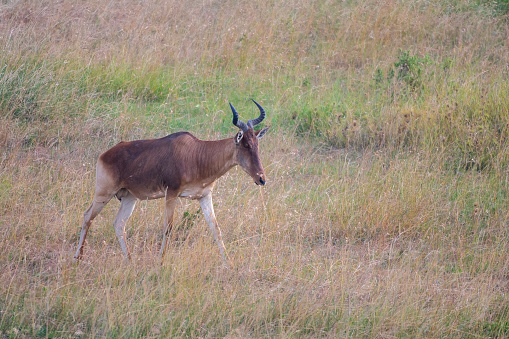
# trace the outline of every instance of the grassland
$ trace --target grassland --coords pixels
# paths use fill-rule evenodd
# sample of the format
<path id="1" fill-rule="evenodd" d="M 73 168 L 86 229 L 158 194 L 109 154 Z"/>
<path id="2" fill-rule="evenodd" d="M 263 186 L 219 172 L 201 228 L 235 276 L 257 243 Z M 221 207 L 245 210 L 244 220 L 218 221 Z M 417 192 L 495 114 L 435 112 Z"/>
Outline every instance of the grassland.
<path id="1" fill-rule="evenodd" d="M 58 1 L 2 1 L 0 12 L 0 336 L 6 338 L 127 337 L 509 337 L 509 34 L 508 1 L 239 1 Z M 255 187 L 244 172 L 234 169 L 218 181 L 213 198 L 233 268 L 225 267 L 196 203 L 182 200 L 177 211 L 175 237 L 161 266 L 156 258 L 162 235 L 163 201 L 139 202 L 126 231 L 134 260 L 124 263 L 112 224 L 119 202 L 111 202 L 93 224 L 87 240 L 84 259 L 77 265 L 72 263 L 84 211 L 93 198 L 94 166 L 98 154 L 122 140 L 159 137 L 184 129 L 203 139 L 227 138 L 235 133 L 227 103 L 233 102 L 245 120 L 258 114 L 250 97 L 267 107 L 270 131 L 261 142 L 261 156 L 270 182 L 263 188 Z"/>

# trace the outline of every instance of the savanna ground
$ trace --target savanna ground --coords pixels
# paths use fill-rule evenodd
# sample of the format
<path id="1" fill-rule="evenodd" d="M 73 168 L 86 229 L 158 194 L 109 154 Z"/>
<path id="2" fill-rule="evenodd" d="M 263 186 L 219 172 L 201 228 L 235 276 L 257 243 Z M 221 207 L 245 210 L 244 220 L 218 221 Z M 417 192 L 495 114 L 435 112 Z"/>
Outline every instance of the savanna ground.
<path id="1" fill-rule="evenodd" d="M 187 1 L 6 1 L 0 3 L 0 336 L 7 338 L 46 337 L 495 337 L 509 337 L 509 29 L 507 1 L 460 0 L 452 1 Z M 126 230 L 133 261 L 125 263 L 111 223 L 120 204 L 113 200 L 91 226 L 82 262 L 72 263 L 84 212 L 93 197 L 95 162 L 99 154 L 120 141 L 157 137 L 187 129 L 203 140 L 234 137 L 228 101 L 234 103 L 245 121 L 259 113 L 249 99 L 257 99 L 269 112 L 262 125 L 272 127 L 261 143 L 261 157 L 269 179 L 265 188 L 256 187 L 245 173 L 235 168 L 217 182 L 213 201 L 233 268 L 224 265 L 196 202 L 180 201 L 174 238 L 161 266 L 157 258 L 162 233 L 163 201 L 139 202 Z"/>

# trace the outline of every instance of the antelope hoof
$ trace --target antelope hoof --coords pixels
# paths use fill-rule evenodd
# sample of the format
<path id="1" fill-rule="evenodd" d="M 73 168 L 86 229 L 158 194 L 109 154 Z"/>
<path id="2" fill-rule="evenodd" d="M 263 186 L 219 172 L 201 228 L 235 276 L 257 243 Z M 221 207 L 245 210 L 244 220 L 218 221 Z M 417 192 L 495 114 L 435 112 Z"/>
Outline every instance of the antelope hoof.
<path id="1" fill-rule="evenodd" d="M 77 255 L 73 256 L 73 258 L 72 263 L 75 264 L 79 264 L 81 257 L 81 255 Z"/>

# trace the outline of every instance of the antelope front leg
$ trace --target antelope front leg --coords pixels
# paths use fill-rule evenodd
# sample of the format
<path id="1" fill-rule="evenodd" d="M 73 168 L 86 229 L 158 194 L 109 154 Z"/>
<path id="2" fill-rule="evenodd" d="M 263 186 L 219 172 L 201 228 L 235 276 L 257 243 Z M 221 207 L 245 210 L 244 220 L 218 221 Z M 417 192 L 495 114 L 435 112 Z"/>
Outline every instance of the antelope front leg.
<path id="1" fill-rule="evenodd" d="M 221 231 L 216 219 L 213 207 L 212 198 L 211 192 L 199 200 L 203 214 L 209 226 L 215 240 L 219 248 L 221 254 L 224 260 L 226 260 L 225 248 L 224 244 L 222 240 Z"/>
<path id="2" fill-rule="evenodd" d="M 162 260 L 165 254 L 168 239 L 173 226 L 173 219 L 175 207 L 177 202 L 177 198 L 173 198 L 167 197 L 166 200 L 164 224 L 164 229 L 163 238 L 160 251 L 160 260 Z"/>

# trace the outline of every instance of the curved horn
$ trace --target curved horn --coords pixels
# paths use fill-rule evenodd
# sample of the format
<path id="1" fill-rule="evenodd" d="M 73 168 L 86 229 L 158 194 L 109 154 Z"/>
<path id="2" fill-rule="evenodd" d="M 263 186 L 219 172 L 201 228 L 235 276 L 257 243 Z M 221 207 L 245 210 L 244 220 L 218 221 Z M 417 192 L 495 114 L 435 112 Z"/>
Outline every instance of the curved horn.
<path id="1" fill-rule="evenodd" d="M 256 104 L 260 111 L 260 115 L 258 118 L 254 119 L 250 119 L 247 123 L 248 126 L 252 127 L 258 124 L 262 121 L 264 120 L 266 113 L 265 115 L 265 111 L 262 106 L 252 99 L 252 101 Z"/>
<path id="2" fill-rule="evenodd" d="M 233 113 L 233 124 L 239 128 L 244 132 L 246 132 L 247 131 L 249 127 L 243 121 L 239 120 L 239 117 L 237 112 L 234 107 L 231 103 L 229 103 L 232 111 Z"/>

